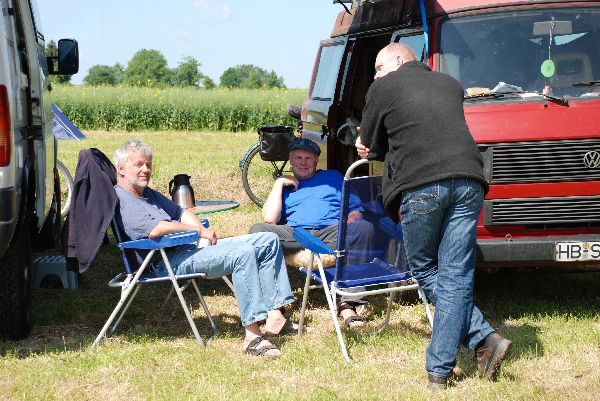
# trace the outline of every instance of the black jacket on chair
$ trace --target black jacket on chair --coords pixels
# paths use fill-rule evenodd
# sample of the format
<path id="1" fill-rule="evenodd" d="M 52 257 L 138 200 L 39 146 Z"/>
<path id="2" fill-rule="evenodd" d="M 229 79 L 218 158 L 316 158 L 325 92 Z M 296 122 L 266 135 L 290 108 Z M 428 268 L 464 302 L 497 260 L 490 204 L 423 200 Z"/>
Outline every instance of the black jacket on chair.
<path id="1" fill-rule="evenodd" d="M 107 157 L 99 150 L 95 148 L 80 150 L 75 175 L 71 206 L 65 226 L 66 250 L 65 254 L 69 267 L 78 266 L 78 270 L 81 274 L 88 269 L 98 250 L 105 239 L 107 229 L 114 214 L 117 198 L 114 188 L 117 180 L 115 167 Z"/>

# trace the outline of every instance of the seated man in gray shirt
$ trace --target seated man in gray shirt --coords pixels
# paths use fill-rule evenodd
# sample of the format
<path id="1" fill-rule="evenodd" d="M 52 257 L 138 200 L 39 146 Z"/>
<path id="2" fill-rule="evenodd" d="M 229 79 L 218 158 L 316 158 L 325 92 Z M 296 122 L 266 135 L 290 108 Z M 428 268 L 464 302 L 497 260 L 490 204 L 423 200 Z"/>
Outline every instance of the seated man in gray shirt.
<path id="1" fill-rule="evenodd" d="M 148 187 L 152 169 L 152 150 L 140 141 L 130 141 L 115 152 L 118 180 L 115 189 L 119 199 L 119 212 L 117 220 L 130 240 L 153 238 L 176 232 L 197 231 L 200 237 L 209 239 L 212 245 L 199 249 L 193 244 L 179 247 L 168 256 L 176 274 L 203 272 L 211 279 L 231 274 L 237 303 L 245 333 L 243 347 L 246 352 L 256 355 L 279 356 L 281 351 L 263 336 L 257 322 L 265 320 L 265 336 L 275 336 L 290 333 L 297 329 L 297 325 L 286 319 L 278 309 L 294 301 L 293 300 L 282 251 L 277 235 L 270 233 L 251 234 L 217 240 L 214 230 L 203 227 L 199 219 L 190 210 L 185 210 L 161 194 Z M 164 270 L 164 262 L 160 261 L 155 267 Z"/>

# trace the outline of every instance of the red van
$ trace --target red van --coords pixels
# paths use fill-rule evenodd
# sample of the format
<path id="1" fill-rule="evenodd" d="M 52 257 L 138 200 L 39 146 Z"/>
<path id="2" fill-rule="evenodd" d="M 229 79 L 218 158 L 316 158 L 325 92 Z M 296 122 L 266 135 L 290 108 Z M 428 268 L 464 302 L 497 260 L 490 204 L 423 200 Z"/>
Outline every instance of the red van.
<path id="1" fill-rule="evenodd" d="M 308 97 L 303 106 L 302 115 L 305 135 L 326 147 L 321 167 L 343 170 L 357 158 L 355 149 L 339 140 L 345 134 L 343 126 L 348 118 L 360 121 L 367 91 L 373 80 L 375 58 L 378 51 L 392 41 L 408 44 L 432 69 L 449 74 L 461 82 L 465 90 L 465 117 L 485 162 L 485 173 L 490 185 L 478 226 L 478 266 L 487 268 L 514 267 L 600 270 L 600 122 L 600 7 L 600 1 L 437 0 L 425 2 L 423 9 L 419 0 L 371 0 L 333 3 L 351 3 L 348 10 L 339 13 L 330 38 L 322 41 L 317 54 Z"/>

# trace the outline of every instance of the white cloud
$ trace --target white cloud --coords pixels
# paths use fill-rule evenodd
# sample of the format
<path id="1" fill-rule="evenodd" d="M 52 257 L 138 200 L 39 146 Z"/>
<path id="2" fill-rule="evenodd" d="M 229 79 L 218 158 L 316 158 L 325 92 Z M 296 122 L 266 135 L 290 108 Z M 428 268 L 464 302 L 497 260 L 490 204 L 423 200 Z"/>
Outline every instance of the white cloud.
<path id="1" fill-rule="evenodd" d="M 225 21 L 229 19 L 233 12 L 233 8 L 228 5 L 217 4 L 212 2 L 208 0 L 194 0 L 193 5 L 201 11 L 202 19 L 204 21 L 220 22 Z"/>

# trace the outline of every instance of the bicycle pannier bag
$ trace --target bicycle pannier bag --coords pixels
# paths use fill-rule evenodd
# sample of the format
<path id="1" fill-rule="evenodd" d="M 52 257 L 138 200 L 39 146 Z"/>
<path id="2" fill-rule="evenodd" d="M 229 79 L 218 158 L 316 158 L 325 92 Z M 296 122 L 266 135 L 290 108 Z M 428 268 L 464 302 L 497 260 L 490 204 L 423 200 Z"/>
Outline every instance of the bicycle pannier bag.
<path id="1" fill-rule="evenodd" d="M 258 133 L 260 137 L 260 156 L 263 161 L 281 161 L 288 160 L 289 156 L 288 146 L 294 138 L 294 128 L 291 126 L 285 126 L 280 125 L 276 126 L 262 126 L 258 128 Z"/>

